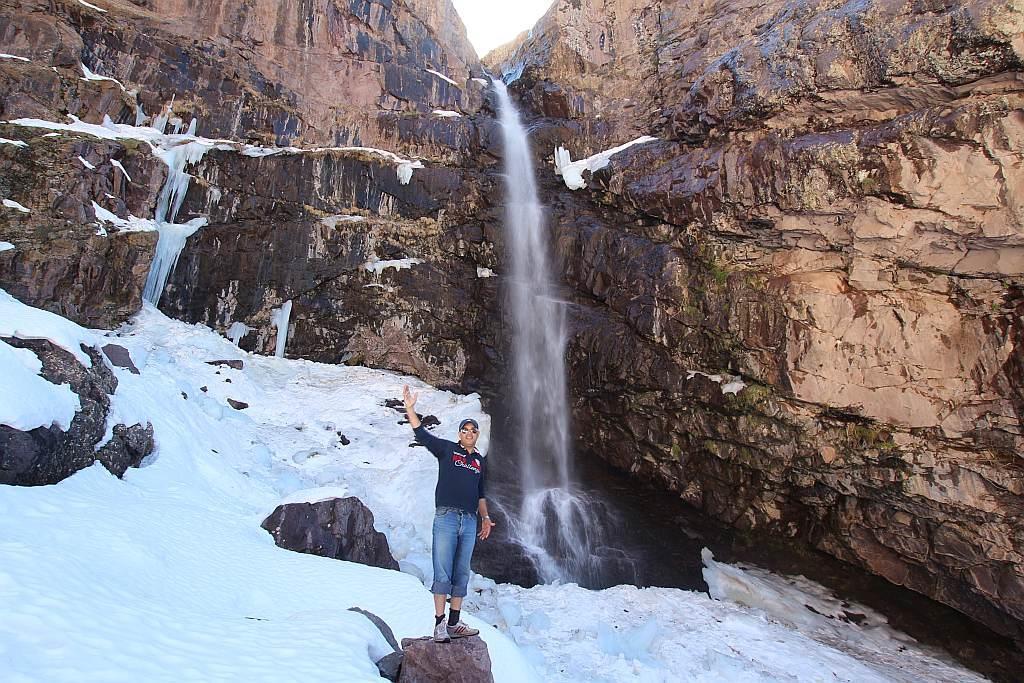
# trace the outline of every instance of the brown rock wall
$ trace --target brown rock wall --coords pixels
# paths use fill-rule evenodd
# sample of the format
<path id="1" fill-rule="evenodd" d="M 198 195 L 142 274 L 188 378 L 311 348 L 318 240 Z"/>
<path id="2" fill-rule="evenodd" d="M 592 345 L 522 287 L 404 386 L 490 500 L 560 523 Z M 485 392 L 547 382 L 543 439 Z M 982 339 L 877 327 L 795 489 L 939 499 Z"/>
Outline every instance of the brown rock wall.
<path id="1" fill-rule="evenodd" d="M 123 144 L 82 135 L 46 137 L 48 130 L 1 125 L 0 137 L 24 142 L 26 146 L 0 145 L 0 196 L 23 205 L 28 213 L 4 206 L 0 210 L 0 240 L 12 243 L 16 248 L 0 252 L 0 286 L 24 302 L 59 314 L 87 326 L 113 328 L 141 307 L 141 294 L 156 243 L 155 232 L 120 232 L 97 221 L 92 202 L 121 215 L 151 215 L 156 196 L 166 174 L 166 167 L 147 150 L 128 141 Z M 132 178 L 131 183 L 112 162 L 119 161 Z M 95 167 L 88 170 L 81 159 Z"/>
<path id="2" fill-rule="evenodd" d="M 119 79 L 151 118 L 173 101 L 173 113 L 186 124 L 195 116 L 202 135 L 275 144 L 388 146 L 403 143 L 389 122 L 394 115 L 430 120 L 434 109 L 476 112 L 482 103 L 481 86 L 468 78 L 471 72 L 480 76 L 478 63 L 448 0 L 412 3 L 375 1 L 343 5 L 331 0 L 246 1 L 230 0 L 197 4 L 178 0 L 153 0 L 142 3 L 106 0 L 103 14 L 74 2 L 7 2 L 0 16 L 0 35 L 11 53 L 32 59 L 37 65 L 58 67 L 68 83 L 81 74 L 79 58 L 94 72 Z M 135 121 L 134 106 L 84 107 L 55 88 L 34 94 L 11 81 L 0 95 L 7 116 L 50 114 L 44 118 L 59 118 L 66 111 L 98 123 L 106 113 L 118 121 Z M 443 144 L 423 149 L 445 155 Z"/>
<path id="3" fill-rule="evenodd" d="M 1024 145 L 1021 9 L 994 1 L 939 4 L 807 2 L 675 4 L 584 1 L 556 3 L 503 66 L 527 65 L 513 89 L 533 115 L 540 176 L 567 282 L 575 299 L 569 355 L 579 448 L 679 493 L 682 498 L 731 524 L 788 535 L 955 607 L 1020 641 L 1024 635 L 1021 585 L 1024 425 L 1017 382 L 1021 371 L 1020 294 L 1024 268 Z M 572 193 L 552 173 L 550 149 L 566 145 L 575 159 L 644 134 L 661 138 L 615 155 L 607 168 L 586 175 L 587 189 Z"/>

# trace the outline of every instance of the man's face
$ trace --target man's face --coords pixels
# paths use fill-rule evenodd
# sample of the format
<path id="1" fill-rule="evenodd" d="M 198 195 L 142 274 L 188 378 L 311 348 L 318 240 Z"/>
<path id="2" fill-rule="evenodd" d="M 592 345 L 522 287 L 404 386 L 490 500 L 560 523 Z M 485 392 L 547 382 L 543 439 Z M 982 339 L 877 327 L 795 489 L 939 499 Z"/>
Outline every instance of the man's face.
<path id="1" fill-rule="evenodd" d="M 462 447 L 468 451 L 475 446 L 479 437 L 479 431 L 473 424 L 465 424 L 459 431 L 459 442 Z"/>

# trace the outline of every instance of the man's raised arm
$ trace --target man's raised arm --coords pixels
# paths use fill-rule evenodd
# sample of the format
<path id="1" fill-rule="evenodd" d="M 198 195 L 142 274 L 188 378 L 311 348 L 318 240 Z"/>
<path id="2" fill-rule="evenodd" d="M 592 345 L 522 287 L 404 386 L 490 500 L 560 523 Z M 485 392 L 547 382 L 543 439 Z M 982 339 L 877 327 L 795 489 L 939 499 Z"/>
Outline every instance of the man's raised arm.
<path id="1" fill-rule="evenodd" d="M 421 422 L 414 408 L 418 395 L 413 393 L 407 384 L 403 389 L 403 399 L 406 412 L 407 418 L 411 426 L 414 430 L 420 427 Z"/>

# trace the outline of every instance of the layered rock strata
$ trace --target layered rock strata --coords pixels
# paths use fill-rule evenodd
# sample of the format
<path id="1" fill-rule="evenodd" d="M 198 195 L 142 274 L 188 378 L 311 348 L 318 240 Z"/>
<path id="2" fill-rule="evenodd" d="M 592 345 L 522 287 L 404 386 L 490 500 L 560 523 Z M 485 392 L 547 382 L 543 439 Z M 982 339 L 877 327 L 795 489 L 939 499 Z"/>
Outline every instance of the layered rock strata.
<path id="1" fill-rule="evenodd" d="M 1024 353 L 1024 12 L 1005 3 L 717 3 L 697 9 L 669 3 L 600 2 L 558 2 L 498 70 L 523 74 L 512 87 L 532 111 L 554 236 L 575 301 L 570 360 L 579 445 L 733 524 L 786 534 L 948 604 L 1019 640 L 1024 637 L 1023 508 L 1024 407 L 1020 390 Z M 583 173 L 587 188 L 572 194 L 551 170 L 551 151 L 560 144 L 579 158 L 649 133 L 660 140 L 628 148 L 599 170 Z"/>
<path id="2" fill-rule="evenodd" d="M 4 117 L 73 114 L 97 124 L 105 113 L 118 122 L 136 121 L 137 104 L 151 120 L 164 113 L 187 124 L 196 117 L 202 135 L 274 144 L 386 146 L 398 142 L 391 124 L 394 117 L 431 119 L 434 110 L 472 112 L 479 107 L 482 86 L 469 75 L 480 76 L 479 65 L 448 0 L 410 2 L 374 0 L 344 4 L 333 1 L 220 0 L 198 4 L 179 0 L 103 0 L 86 6 L 74 0 L 22 2 L 0 2 L 0 38 L 6 52 L 31 60 L 34 89 L 28 90 L 21 79 L 6 81 L 7 92 L 0 92 Z M 128 98 L 116 98 L 118 84 L 111 82 L 107 100 L 81 99 L 68 90 L 82 74 L 80 63 L 96 74 L 115 79 L 128 90 Z"/>

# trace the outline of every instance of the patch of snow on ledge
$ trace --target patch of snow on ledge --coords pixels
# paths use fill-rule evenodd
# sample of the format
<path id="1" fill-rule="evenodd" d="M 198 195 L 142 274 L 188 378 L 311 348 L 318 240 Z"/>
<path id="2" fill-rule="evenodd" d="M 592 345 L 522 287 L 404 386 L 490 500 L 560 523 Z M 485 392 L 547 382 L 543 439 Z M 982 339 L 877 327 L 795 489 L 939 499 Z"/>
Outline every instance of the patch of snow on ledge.
<path id="1" fill-rule="evenodd" d="M 2 252 L 15 249 L 15 245 L 9 242 L 4 241 L 0 241 L 0 252 Z"/>
<path id="2" fill-rule="evenodd" d="M 29 209 L 17 202 L 9 199 L 4 198 L 2 202 L 5 207 L 17 210 L 23 213 L 30 213 Z"/>
<path id="3" fill-rule="evenodd" d="M 480 84 L 486 87 L 490 85 L 489 81 L 485 79 L 481 78 L 472 78 L 471 80 Z"/>
<path id="4" fill-rule="evenodd" d="M 627 143 L 601 152 L 592 156 L 573 162 L 569 152 L 563 147 L 556 147 L 555 152 L 555 174 L 561 176 L 567 187 L 572 190 L 582 189 L 586 184 L 581 174 L 586 170 L 592 173 L 607 166 L 611 157 L 620 152 L 632 146 L 657 140 L 658 138 L 650 136 L 643 136 Z"/>
<path id="5" fill-rule="evenodd" d="M 126 90 L 125 86 L 118 80 L 110 77 L 102 76 L 93 72 L 83 64 L 81 66 L 84 76 L 81 80 L 94 81 L 109 81 L 118 85 L 123 91 Z"/>
<path id="6" fill-rule="evenodd" d="M 108 11 L 104 9 L 91 4 L 85 0 L 78 0 L 79 3 L 84 6 L 102 13 L 106 13 Z"/>
<path id="7" fill-rule="evenodd" d="M 305 149 L 293 147 L 262 147 L 241 144 L 231 140 L 204 138 L 193 134 L 177 135 L 166 135 L 156 128 L 114 123 L 106 116 L 103 125 L 88 124 L 69 114 L 72 123 L 68 124 L 29 118 L 11 120 L 5 123 L 27 127 L 88 134 L 103 139 L 133 139 L 147 142 L 154 147 L 172 147 L 185 142 L 223 151 L 235 151 L 247 156 L 256 158 L 283 154 L 297 154 L 335 152 L 355 152 L 377 156 L 395 165 L 399 182 L 404 185 L 409 183 L 414 169 L 425 167 L 421 160 L 408 159 L 388 150 L 365 147 L 324 147 Z"/>
<path id="8" fill-rule="evenodd" d="M 431 112 L 435 116 L 443 118 L 457 118 L 462 116 L 462 114 L 458 112 L 450 110 L 442 110 L 436 109 Z"/>
<path id="9" fill-rule="evenodd" d="M 115 159 L 111 159 L 111 164 L 118 168 L 126 178 L 129 182 L 133 182 L 131 177 L 123 166 L 119 161 Z"/>
<path id="10" fill-rule="evenodd" d="M 697 375 L 703 376 L 709 380 L 720 385 L 723 395 L 728 394 L 736 395 L 747 386 L 739 376 L 716 374 L 710 374 L 690 369 L 687 373 L 687 380 L 693 379 Z"/>
<path id="11" fill-rule="evenodd" d="M 393 268 L 400 270 L 409 268 L 416 264 L 423 263 L 422 259 L 413 258 L 382 260 L 375 257 L 363 264 L 364 269 L 379 276 L 386 268 Z"/>
<path id="12" fill-rule="evenodd" d="M 20 147 L 28 147 L 28 144 L 22 141 L 12 140 L 5 138 L 0 137 L 0 144 L 8 144 Z"/>
<path id="13" fill-rule="evenodd" d="M 83 165 L 86 169 L 91 170 L 95 170 L 96 167 L 91 163 L 83 158 L 80 154 L 77 158 Z"/>
<path id="14" fill-rule="evenodd" d="M 478 266 L 476 269 L 478 278 L 483 278 L 496 277 L 497 274 L 490 268 L 482 267 Z"/>
<path id="15" fill-rule="evenodd" d="M 0 53 L 0 59 L 12 59 L 26 62 L 30 62 L 33 60 L 19 56 L 11 54 L 4 53 Z"/>
<path id="16" fill-rule="evenodd" d="M 357 215 L 347 215 L 342 214 L 338 215 L 328 216 L 321 219 L 320 223 L 325 226 L 331 229 L 335 229 L 339 223 L 349 223 L 362 222 L 366 220 L 365 216 Z"/>
<path id="17" fill-rule="evenodd" d="M 116 226 L 120 231 L 127 232 L 138 232 L 153 231 L 158 229 L 156 222 L 151 219 L 142 219 L 130 214 L 127 219 L 122 219 L 115 214 L 99 205 L 94 201 L 92 207 L 97 219 L 102 222 Z M 205 218 L 193 219 L 193 221 L 200 220 L 205 223 Z"/>
<path id="18" fill-rule="evenodd" d="M 458 87 L 458 83 L 450 78 L 439 72 L 431 69 L 424 69 L 428 72 L 438 77 L 454 86 Z"/>

